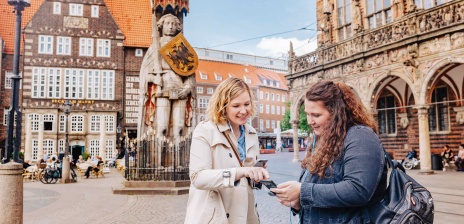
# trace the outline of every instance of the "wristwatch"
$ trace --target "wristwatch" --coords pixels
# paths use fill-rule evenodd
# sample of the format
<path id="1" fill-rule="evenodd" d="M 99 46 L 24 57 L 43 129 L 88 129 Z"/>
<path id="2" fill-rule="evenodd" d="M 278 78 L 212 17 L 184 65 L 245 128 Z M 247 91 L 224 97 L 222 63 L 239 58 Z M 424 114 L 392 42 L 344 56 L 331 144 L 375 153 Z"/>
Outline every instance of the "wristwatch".
<path id="1" fill-rule="evenodd" d="M 225 186 L 229 186 L 230 181 L 231 173 L 228 169 L 227 171 L 223 171 L 223 175 L 222 173 L 223 179 L 223 185 Z"/>

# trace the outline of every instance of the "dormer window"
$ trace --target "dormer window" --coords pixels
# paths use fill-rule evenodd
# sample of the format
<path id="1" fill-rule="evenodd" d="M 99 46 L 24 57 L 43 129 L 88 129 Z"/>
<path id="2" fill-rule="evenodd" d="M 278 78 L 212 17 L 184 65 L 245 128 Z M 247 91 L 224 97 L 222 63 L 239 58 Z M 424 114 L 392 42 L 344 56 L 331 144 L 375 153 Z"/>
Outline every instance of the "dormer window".
<path id="1" fill-rule="evenodd" d="M 222 81 L 222 76 L 218 75 L 215 73 L 214 73 L 216 81 Z"/>
<path id="2" fill-rule="evenodd" d="M 200 78 L 203 80 L 207 80 L 208 79 L 207 75 L 200 72 Z"/>
<path id="3" fill-rule="evenodd" d="M 251 79 L 246 77 L 247 76 L 244 76 L 244 80 L 247 84 L 251 84 Z"/>

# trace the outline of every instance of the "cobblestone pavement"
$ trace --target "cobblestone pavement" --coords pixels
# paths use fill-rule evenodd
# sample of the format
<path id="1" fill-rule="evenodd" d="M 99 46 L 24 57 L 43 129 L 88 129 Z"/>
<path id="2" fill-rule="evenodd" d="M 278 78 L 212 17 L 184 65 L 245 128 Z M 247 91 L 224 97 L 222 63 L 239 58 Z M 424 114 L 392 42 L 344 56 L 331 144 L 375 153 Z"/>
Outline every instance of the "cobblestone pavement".
<path id="1" fill-rule="evenodd" d="M 113 195 L 111 189 L 122 184 L 124 180 L 120 173 L 114 170 L 103 178 L 78 179 L 78 183 L 70 184 L 43 184 L 39 182 L 24 182 L 24 223 L 42 223 L 46 224 L 63 223 L 108 223 L 113 224 L 178 223 L 184 223 L 186 205 L 189 195 L 170 196 L 162 195 L 152 196 L 130 195 Z M 431 190 L 436 204 L 436 214 L 435 223 L 441 224 L 450 223 L 460 223 L 464 218 L 462 212 L 464 197 L 463 189 L 464 173 L 437 171 L 437 175 L 418 175 L 418 171 L 410 171 L 410 175 Z M 290 217 L 289 209 L 280 205 L 275 197 L 267 195 L 267 189 L 255 192 L 261 223 L 268 224 L 291 223 L 298 223 L 298 217 Z M 291 180 L 297 180 L 300 171 L 299 163 L 292 163 L 293 153 L 283 152 L 272 155 L 262 155 L 261 157 L 269 160 L 268 167 L 271 177 L 277 184 Z M 304 156 L 300 152 L 300 159 Z"/>

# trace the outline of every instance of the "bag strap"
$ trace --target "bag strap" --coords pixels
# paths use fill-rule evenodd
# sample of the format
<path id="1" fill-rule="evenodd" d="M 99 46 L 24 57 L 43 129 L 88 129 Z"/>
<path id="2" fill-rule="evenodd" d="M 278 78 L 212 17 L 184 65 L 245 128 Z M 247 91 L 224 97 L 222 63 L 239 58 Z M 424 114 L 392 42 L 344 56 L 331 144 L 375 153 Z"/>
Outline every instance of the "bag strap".
<path id="1" fill-rule="evenodd" d="M 233 144 L 232 139 L 231 141 L 230 132 L 231 134 L 230 130 L 228 131 L 223 132 L 223 134 L 228 141 L 232 148 L 232 150 L 234 153 L 241 167 L 243 167 L 242 160 L 241 162 L 240 157 L 238 153 L 238 149 L 236 144 Z M 219 128 L 218 129 L 219 131 Z"/>

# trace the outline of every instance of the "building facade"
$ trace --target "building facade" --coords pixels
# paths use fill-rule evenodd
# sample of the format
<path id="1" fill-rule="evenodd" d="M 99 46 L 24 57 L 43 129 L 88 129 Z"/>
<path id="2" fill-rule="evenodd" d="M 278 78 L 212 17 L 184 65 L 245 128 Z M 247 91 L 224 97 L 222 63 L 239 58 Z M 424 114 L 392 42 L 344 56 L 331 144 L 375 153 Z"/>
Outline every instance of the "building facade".
<path id="1" fill-rule="evenodd" d="M 310 85 L 323 79 L 342 81 L 352 88 L 377 120 L 379 135 L 387 151 L 397 159 L 403 159 L 410 148 L 420 151 L 421 172 L 431 173 L 431 154 L 439 153 L 445 144 L 455 152 L 460 144 L 464 143 L 464 59 L 462 55 L 464 51 L 464 1 L 406 0 L 383 1 L 355 0 L 351 1 L 331 0 L 316 0 L 318 28 L 318 49 L 305 55 L 295 56 L 289 61 L 290 73 L 287 77 L 290 88 L 292 104 L 292 119 L 298 118 L 298 107 L 302 104 L 305 91 Z"/>

